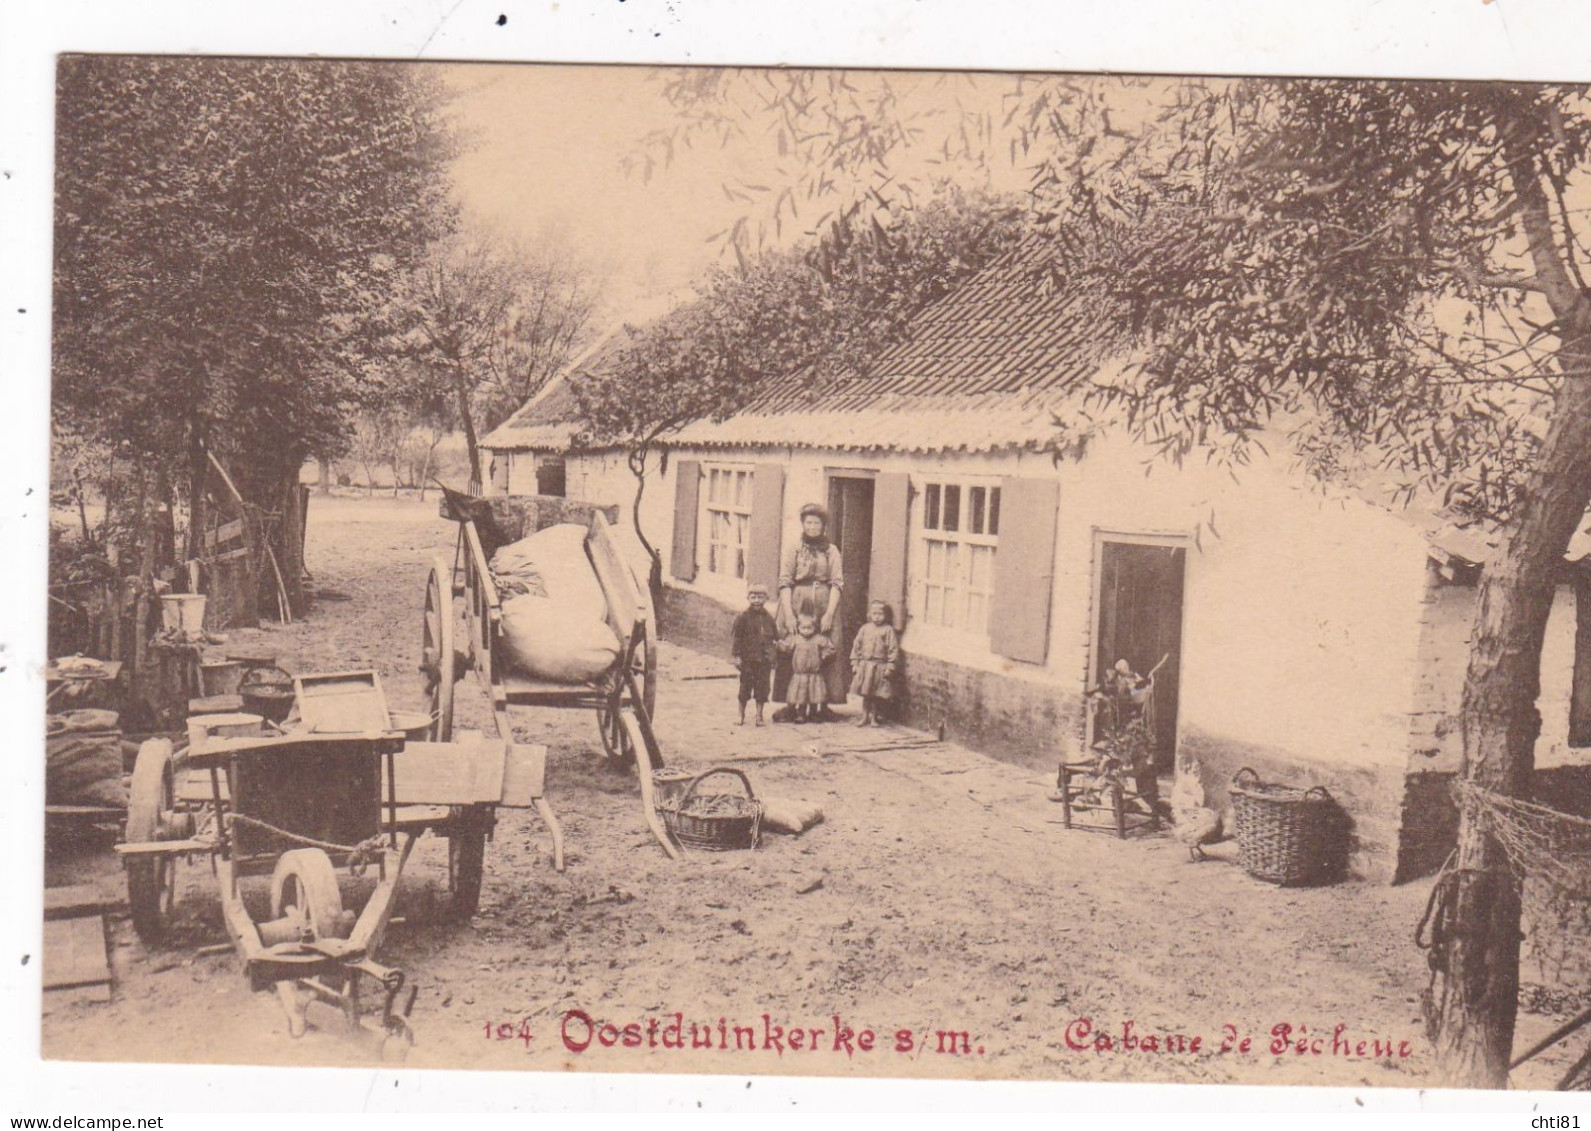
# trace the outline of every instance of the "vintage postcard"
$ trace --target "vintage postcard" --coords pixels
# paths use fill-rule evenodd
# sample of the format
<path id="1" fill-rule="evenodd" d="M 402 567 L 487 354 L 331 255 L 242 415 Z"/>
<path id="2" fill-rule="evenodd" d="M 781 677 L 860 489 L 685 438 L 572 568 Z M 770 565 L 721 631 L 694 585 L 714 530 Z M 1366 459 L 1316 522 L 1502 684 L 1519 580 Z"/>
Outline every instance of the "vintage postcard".
<path id="1" fill-rule="evenodd" d="M 965 71 L 633 66 L 68 53 L 56 58 L 44 822 L 42 1053 L 49 1061 L 1396 1088 L 1591 1088 L 1591 98 L 1574 84 Z"/>

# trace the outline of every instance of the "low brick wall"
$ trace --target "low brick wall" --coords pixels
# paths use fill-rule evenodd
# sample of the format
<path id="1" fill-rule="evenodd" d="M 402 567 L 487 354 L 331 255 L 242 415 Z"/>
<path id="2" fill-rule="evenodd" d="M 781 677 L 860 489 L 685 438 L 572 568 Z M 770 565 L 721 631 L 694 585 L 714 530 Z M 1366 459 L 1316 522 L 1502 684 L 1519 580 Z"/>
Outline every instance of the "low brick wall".
<path id="1" fill-rule="evenodd" d="M 661 636 L 665 639 L 691 649 L 728 659 L 731 651 L 731 632 L 738 610 L 729 608 L 717 601 L 694 592 L 665 585 L 659 614 Z"/>
<path id="2" fill-rule="evenodd" d="M 1063 755 L 1072 756 L 1081 703 L 1077 695 L 1068 695 L 1055 685 L 1022 680 L 907 652 L 903 661 L 904 675 L 902 691 L 892 708 L 895 719 L 909 726 L 937 734 L 942 728 L 945 738 L 1007 762 L 1053 774 Z"/>

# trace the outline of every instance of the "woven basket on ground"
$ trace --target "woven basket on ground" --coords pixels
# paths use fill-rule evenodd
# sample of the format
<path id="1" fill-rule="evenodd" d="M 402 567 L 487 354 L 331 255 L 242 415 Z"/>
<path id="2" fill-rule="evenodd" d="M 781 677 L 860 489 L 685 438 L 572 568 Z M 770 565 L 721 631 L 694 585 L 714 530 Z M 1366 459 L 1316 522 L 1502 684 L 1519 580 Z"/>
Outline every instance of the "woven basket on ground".
<path id="1" fill-rule="evenodd" d="M 1305 885 L 1335 879 L 1340 871 L 1341 859 L 1335 803 L 1324 786 L 1305 789 L 1261 781 L 1256 771 L 1246 767 L 1237 772 L 1230 787 L 1241 863 L 1245 871 L 1257 878 L 1281 885 Z"/>
<path id="2" fill-rule="evenodd" d="M 753 848 L 758 844 L 764 805 L 756 799 L 750 782 L 739 769 L 721 767 L 706 771 L 695 778 L 675 806 L 660 809 L 666 825 L 683 846 L 713 851 Z M 701 789 L 703 782 L 716 775 L 730 775 L 740 778 L 744 794 L 708 793 Z"/>

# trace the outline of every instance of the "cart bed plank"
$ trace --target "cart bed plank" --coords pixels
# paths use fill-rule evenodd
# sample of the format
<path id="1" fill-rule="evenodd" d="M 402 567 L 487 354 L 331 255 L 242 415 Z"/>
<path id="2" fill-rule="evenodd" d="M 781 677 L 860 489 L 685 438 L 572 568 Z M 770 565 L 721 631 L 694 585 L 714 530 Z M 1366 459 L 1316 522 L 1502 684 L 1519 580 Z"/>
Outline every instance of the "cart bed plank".
<path id="1" fill-rule="evenodd" d="M 44 929 L 43 985 L 46 990 L 93 985 L 110 985 L 110 972 L 107 959 L 104 924 L 101 916 L 96 914 L 77 918 L 45 920 Z"/>
<path id="2" fill-rule="evenodd" d="M 493 741 L 470 743 L 407 743 L 394 760 L 396 767 L 396 797 L 398 805 L 443 805 L 494 804 L 509 807 L 527 807 L 544 794 L 546 746 L 538 744 L 513 744 L 505 757 L 503 744 Z M 177 799 L 191 803 L 208 803 L 212 799 L 210 773 L 197 769 L 178 778 Z M 230 800 L 225 774 L 219 778 L 223 803 Z M 385 773 L 383 769 L 382 801 L 387 801 Z"/>

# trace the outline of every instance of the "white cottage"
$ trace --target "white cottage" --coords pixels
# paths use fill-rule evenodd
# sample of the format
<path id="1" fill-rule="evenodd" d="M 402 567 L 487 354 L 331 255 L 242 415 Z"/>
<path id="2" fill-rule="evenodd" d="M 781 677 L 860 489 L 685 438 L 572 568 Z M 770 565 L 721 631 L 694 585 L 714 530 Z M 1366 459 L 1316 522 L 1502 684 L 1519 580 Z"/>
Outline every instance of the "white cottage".
<path id="1" fill-rule="evenodd" d="M 1145 672 L 1166 657 L 1156 680 L 1158 765 L 1165 774 L 1197 768 L 1218 805 L 1236 769 L 1251 765 L 1263 778 L 1328 787 L 1352 818 L 1354 868 L 1378 879 L 1419 875 L 1441 864 L 1455 821 L 1444 784 L 1456 768 L 1456 714 L 1477 568 L 1487 553 L 1484 541 L 1343 491 L 1321 491 L 1278 456 L 1231 473 L 1196 460 L 1173 468 L 1117 433 L 1060 451 L 1057 424 L 1075 412 L 1081 389 L 1109 363 L 1092 335 L 1089 307 L 1075 296 L 1041 291 L 1014 258 L 992 266 L 914 318 L 909 338 L 882 357 L 870 375 L 814 390 L 795 380 L 766 390 L 728 421 L 692 423 L 669 438 L 666 464 L 648 479 L 640 509 L 642 530 L 665 558 L 664 635 L 721 653 L 749 582 L 774 583 L 782 549 L 799 536 L 798 509 L 810 500 L 826 504 L 845 563 L 844 619 L 854 632 L 871 597 L 891 603 L 906 655 L 902 720 L 1032 768 L 1051 769 L 1087 741 L 1083 692 L 1118 658 Z M 542 468 L 560 460 L 569 497 L 630 508 L 636 487 L 621 451 L 579 447 L 579 407 L 560 381 L 485 440 L 499 465 L 498 488 L 522 494 Z M 1573 768 L 1591 746 L 1591 595 L 1584 573 L 1567 565 L 1544 656 L 1540 764 Z M 1577 792 L 1591 812 L 1591 775 L 1568 771 L 1552 788 Z M 604 364 L 623 343 L 612 338 L 583 364 Z"/>

